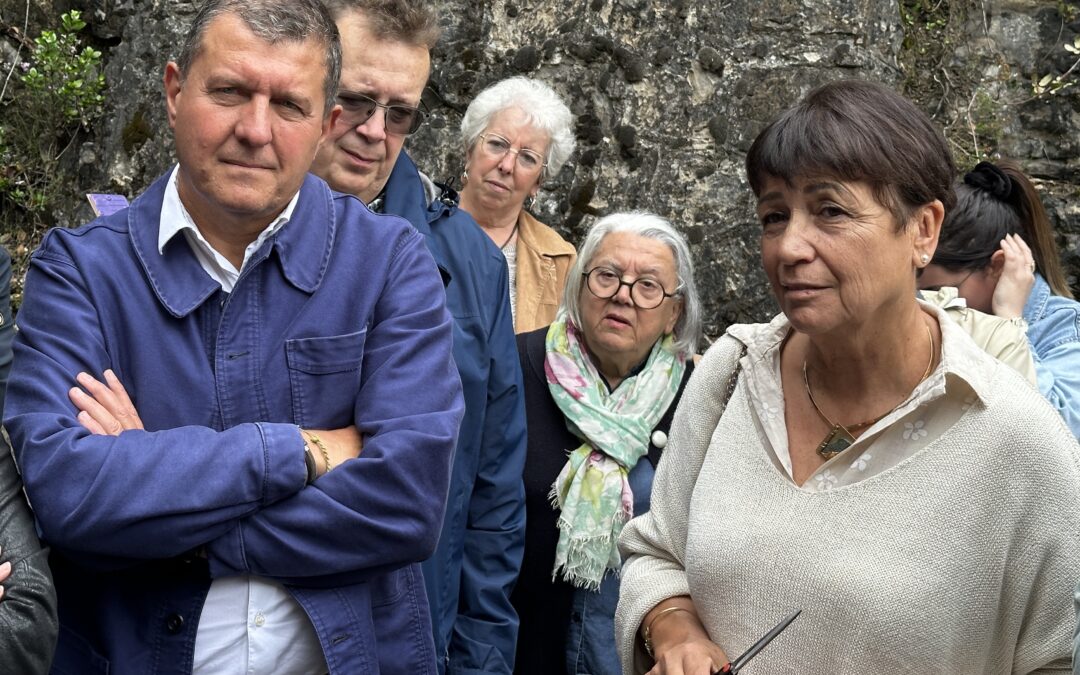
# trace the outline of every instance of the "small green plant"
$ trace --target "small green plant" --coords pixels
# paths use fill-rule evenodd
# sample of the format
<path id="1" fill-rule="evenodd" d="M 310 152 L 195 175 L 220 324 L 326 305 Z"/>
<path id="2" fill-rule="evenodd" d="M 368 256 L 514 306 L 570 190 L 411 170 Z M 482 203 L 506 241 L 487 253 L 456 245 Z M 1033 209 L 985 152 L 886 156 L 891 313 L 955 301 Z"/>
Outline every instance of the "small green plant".
<path id="1" fill-rule="evenodd" d="M 1062 19 L 1066 23 L 1073 23 L 1080 15 L 1080 10 L 1074 5 L 1068 3 L 1063 0 L 1057 0 L 1057 10 Z"/>
<path id="2" fill-rule="evenodd" d="M 1074 85 L 1075 81 L 1070 77 L 1080 64 L 1080 57 L 1063 73 L 1058 75 L 1051 73 L 1040 76 L 1032 76 L 1032 92 L 1034 96 L 1051 95 L 1056 94 Z M 1076 35 L 1072 41 L 1063 45 L 1064 50 L 1071 54 L 1080 56 L 1080 35 Z"/>
<path id="3" fill-rule="evenodd" d="M 902 0 L 899 7 L 901 19 L 904 27 L 907 40 L 906 48 L 921 50 L 920 53 L 925 53 L 932 45 L 919 43 L 926 37 L 941 33 L 948 27 L 950 19 L 950 5 L 940 0 Z"/>
<path id="4" fill-rule="evenodd" d="M 16 77 L 2 79 L 6 84 L 0 95 L 0 109 L 5 122 L 0 128 L 0 234 L 0 242 L 7 246 L 16 259 L 23 257 L 36 245 L 44 229 L 56 223 L 56 210 L 75 191 L 73 170 L 60 170 L 73 165 L 73 149 L 103 111 L 106 84 L 102 69 L 102 52 L 82 43 L 79 33 L 87 26 L 78 11 L 73 10 L 61 15 L 58 30 L 43 30 L 30 45 L 25 60 L 16 64 Z"/>
<path id="5" fill-rule="evenodd" d="M 1075 85 L 1076 81 L 1074 73 L 1080 65 L 1080 35 L 1075 35 L 1072 40 L 1065 42 L 1061 47 L 1076 58 L 1069 68 L 1057 75 L 1053 72 L 1045 73 L 1037 72 L 1032 74 L 1031 81 L 1031 98 L 1036 98 L 1055 95 Z M 1061 23 L 1062 32 L 1080 16 L 1080 8 L 1063 0 L 1057 0 L 1057 10 Z"/>
<path id="6" fill-rule="evenodd" d="M 980 93 L 982 64 L 954 59 L 955 47 L 966 39 L 965 31 L 972 13 L 981 11 L 977 0 L 900 0 L 899 11 L 904 37 L 898 59 L 904 74 L 901 89 L 912 100 L 919 101 L 927 113 L 940 124 L 956 156 L 966 164 L 969 158 L 981 158 L 994 143 L 995 130 L 992 115 L 985 113 L 987 93 Z"/>

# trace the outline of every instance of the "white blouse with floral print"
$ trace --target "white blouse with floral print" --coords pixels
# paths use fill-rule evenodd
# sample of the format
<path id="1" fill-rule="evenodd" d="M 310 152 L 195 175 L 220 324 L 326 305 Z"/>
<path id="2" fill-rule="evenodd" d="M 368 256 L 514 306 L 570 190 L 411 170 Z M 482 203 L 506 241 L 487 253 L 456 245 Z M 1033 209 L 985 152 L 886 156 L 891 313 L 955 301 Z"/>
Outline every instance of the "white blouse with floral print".
<path id="1" fill-rule="evenodd" d="M 940 309 L 928 303 L 919 302 L 924 309 L 937 317 L 942 333 L 942 357 L 936 369 L 912 391 L 911 395 L 896 408 L 861 434 L 854 444 L 822 465 L 800 488 L 810 492 L 822 491 L 855 483 L 893 467 L 929 444 L 955 423 L 977 398 L 967 373 L 978 366 L 973 363 L 970 354 L 979 349 L 967 334 Z M 748 346 L 741 363 L 758 429 L 769 457 L 788 478 L 793 480 L 784 413 L 784 400 L 780 372 L 780 347 L 791 328 L 785 316 L 780 314 L 763 330 L 753 324 L 731 326 L 728 332 Z"/>

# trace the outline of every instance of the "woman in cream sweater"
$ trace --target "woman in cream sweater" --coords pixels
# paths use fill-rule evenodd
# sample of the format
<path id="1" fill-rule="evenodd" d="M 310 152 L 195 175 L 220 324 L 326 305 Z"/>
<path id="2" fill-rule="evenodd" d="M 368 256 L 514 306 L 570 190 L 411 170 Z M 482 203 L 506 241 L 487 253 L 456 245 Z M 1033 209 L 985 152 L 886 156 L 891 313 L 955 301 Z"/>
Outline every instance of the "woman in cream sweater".
<path id="1" fill-rule="evenodd" d="M 747 160 L 748 177 L 757 199 L 762 261 L 782 313 L 769 324 L 733 326 L 706 354 L 688 385 L 675 417 L 669 446 L 655 479 L 651 511 L 627 525 L 620 541 L 625 563 L 616 626 L 624 672 L 695 675 L 716 672 L 791 611 L 801 609 L 802 615 L 754 659 L 748 673 L 1068 673 L 1073 630 L 1072 587 L 1080 576 L 1080 449 L 1059 416 L 1016 372 L 985 355 L 941 310 L 915 300 L 916 270 L 931 262 L 944 213 L 954 200 L 950 187 L 954 170 L 945 140 L 918 108 L 882 85 L 844 80 L 818 88 L 768 126 L 755 141 Z"/>

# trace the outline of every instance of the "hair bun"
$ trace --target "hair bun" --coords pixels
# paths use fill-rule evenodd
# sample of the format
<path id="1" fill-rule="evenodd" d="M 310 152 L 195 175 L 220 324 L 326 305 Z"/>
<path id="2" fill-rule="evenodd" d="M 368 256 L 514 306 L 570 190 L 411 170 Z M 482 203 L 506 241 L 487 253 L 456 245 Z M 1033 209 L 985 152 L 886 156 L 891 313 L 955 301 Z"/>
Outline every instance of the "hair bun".
<path id="1" fill-rule="evenodd" d="M 1014 191 L 1014 185 L 1012 179 L 994 164 L 985 161 L 979 163 L 969 172 L 964 176 L 964 182 L 973 187 L 989 193 L 997 199 L 1008 202 Z"/>

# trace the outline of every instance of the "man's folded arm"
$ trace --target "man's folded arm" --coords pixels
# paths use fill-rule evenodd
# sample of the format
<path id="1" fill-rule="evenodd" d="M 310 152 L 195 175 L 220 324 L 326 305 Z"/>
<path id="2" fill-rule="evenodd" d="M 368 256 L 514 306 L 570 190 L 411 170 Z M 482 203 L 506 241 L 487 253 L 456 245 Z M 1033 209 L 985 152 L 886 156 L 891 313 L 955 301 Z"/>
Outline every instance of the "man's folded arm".
<path id="1" fill-rule="evenodd" d="M 236 521 L 303 489 L 307 476 L 299 430 L 292 424 L 242 424 L 221 432 L 200 425 L 155 431 L 126 431 L 118 436 L 92 435 L 80 425 L 67 392 L 74 386 L 76 373 L 87 372 L 99 378 L 105 368 L 117 368 L 105 343 L 94 300 L 79 271 L 50 234 L 34 257 L 27 278 L 27 293 L 19 314 L 19 329 L 7 401 L 6 420 L 29 497 L 45 539 L 58 548 L 124 558 L 153 559 L 178 555 L 225 534 Z"/>
<path id="2" fill-rule="evenodd" d="M 445 509 L 453 454 L 463 410 L 460 380 L 452 356 L 452 326 L 440 275 L 419 234 L 410 230 L 392 257 L 388 278 L 367 334 L 360 386 L 354 409 L 354 421 L 364 441 L 360 457 L 346 461 L 302 491 L 239 521 L 230 531 L 207 547 L 213 576 L 247 573 L 321 586 L 317 577 L 343 574 L 360 581 L 374 571 L 422 560 L 434 552 Z"/>

